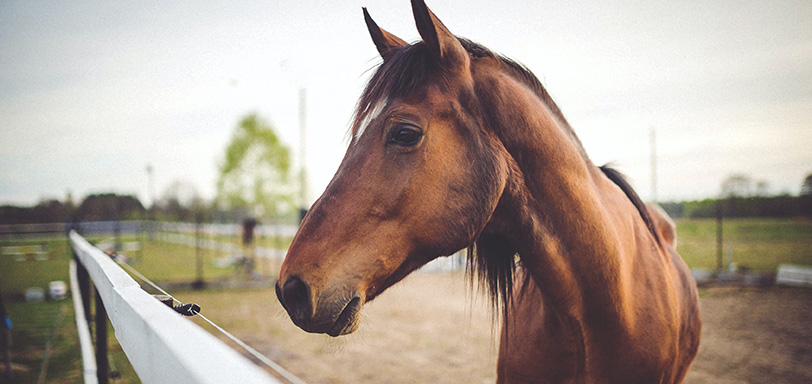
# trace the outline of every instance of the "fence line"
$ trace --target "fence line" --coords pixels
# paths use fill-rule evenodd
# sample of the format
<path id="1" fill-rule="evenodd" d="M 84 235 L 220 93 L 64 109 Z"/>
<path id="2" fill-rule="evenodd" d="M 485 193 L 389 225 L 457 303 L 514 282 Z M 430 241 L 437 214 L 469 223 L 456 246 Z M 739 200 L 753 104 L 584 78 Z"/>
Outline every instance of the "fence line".
<path id="1" fill-rule="evenodd" d="M 243 246 L 235 243 L 224 242 L 207 238 L 197 239 L 195 236 L 178 233 L 166 232 L 158 232 L 156 235 L 158 240 L 180 245 L 185 245 L 190 247 L 194 247 L 198 246 L 204 249 L 217 251 L 228 254 L 237 254 L 243 252 Z M 287 253 L 285 249 L 275 249 L 257 246 L 252 246 L 256 256 L 265 258 L 278 259 L 284 259 Z"/>
<path id="2" fill-rule="evenodd" d="M 150 225 L 154 229 L 169 232 L 195 233 L 197 224 L 193 222 L 170 222 L 139 220 L 125 220 L 121 221 L 102 221 L 50 223 L 16 224 L 0 224 L 0 235 L 65 233 L 72 229 L 77 229 L 84 233 L 104 233 L 113 232 L 116 228 L 123 233 L 130 233 L 150 229 Z M 298 229 L 298 225 L 284 224 L 262 224 L 255 227 L 255 235 L 264 237 L 273 236 L 293 237 Z M 208 235 L 231 236 L 241 235 L 242 227 L 239 223 L 200 223 L 201 232 Z"/>
<path id="3" fill-rule="evenodd" d="M 255 236 L 264 237 L 278 236 L 285 237 L 293 237 L 296 233 L 298 229 L 298 225 L 280 224 L 263 224 L 255 227 L 254 231 Z M 200 233 L 208 235 L 231 236 L 239 236 L 242 232 L 242 225 L 235 223 L 200 223 Z M 167 232 L 176 232 L 193 234 L 197 232 L 197 224 L 188 222 L 154 222 L 156 230 Z"/>
<path id="4" fill-rule="evenodd" d="M 228 346 L 189 320 L 185 319 L 141 289 L 140 285 L 110 258 L 75 232 L 71 230 L 70 237 L 77 258 L 87 270 L 100 296 L 115 331 L 115 335 L 142 382 L 147 383 L 222 383 L 229 382 L 266 384 L 279 382 Z"/>

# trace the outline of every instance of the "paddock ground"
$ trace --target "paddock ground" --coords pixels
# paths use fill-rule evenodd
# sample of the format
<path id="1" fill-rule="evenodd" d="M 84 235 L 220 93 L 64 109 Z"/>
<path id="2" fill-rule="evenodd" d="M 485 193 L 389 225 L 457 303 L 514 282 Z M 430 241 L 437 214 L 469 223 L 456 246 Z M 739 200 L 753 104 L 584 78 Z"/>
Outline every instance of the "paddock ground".
<path id="1" fill-rule="evenodd" d="M 446 383 L 492 383 L 495 379 L 497 325 L 493 324 L 487 301 L 470 287 L 463 273 L 448 274 L 415 274 L 396 285 L 364 308 L 364 318 L 360 329 L 352 335 L 337 338 L 308 334 L 292 325 L 271 290 L 188 292 L 202 305 L 207 316 L 261 351 L 309 383 L 406 383 L 423 382 Z M 708 383 L 812 383 L 812 289 L 772 288 L 765 289 L 716 287 L 701 290 L 701 303 L 704 322 L 700 352 L 685 382 L 695 384 Z"/>

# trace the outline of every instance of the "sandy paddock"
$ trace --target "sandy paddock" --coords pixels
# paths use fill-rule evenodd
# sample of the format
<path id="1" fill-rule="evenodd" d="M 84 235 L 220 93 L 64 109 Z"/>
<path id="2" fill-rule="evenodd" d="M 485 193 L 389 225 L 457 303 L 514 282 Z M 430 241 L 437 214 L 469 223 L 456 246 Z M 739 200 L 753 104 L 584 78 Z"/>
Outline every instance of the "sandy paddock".
<path id="1" fill-rule="evenodd" d="M 270 290 L 194 293 L 196 301 L 202 305 L 206 315 L 309 383 L 489 383 L 495 380 L 496 353 L 498 326 L 494 325 L 488 303 L 475 289 L 471 289 L 463 273 L 443 274 L 416 273 L 393 287 L 364 308 L 364 318 L 360 329 L 352 335 L 336 338 L 305 333 L 292 324 Z M 686 383 L 812 383 L 812 290 L 785 288 L 756 289 L 736 288 L 712 288 L 701 291 L 704 325 L 700 353 L 687 378 Z"/>

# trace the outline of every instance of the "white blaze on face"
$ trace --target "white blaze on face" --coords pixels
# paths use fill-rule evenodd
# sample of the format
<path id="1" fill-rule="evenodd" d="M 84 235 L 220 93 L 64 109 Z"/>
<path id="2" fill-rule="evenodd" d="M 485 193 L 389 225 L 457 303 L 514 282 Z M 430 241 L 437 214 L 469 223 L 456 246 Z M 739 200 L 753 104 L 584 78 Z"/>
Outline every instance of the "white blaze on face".
<path id="1" fill-rule="evenodd" d="M 384 99 L 378 101 L 371 107 L 369 112 L 361 122 L 357 131 L 353 139 L 356 143 L 363 134 L 370 123 L 376 119 L 382 112 L 388 104 L 388 99 Z"/>

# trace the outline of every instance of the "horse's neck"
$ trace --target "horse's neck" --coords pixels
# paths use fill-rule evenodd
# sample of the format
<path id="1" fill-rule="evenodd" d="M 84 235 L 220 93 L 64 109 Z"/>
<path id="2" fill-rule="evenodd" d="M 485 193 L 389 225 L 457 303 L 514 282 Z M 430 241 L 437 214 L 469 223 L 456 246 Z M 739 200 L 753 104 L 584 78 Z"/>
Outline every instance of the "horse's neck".
<path id="1" fill-rule="evenodd" d="M 521 112 L 502 115 L 497 134 L 509 155 L 509 162 L 515 162 L 511 176 L 503 196 L 502 212 L 504 229 L 518 251 L 522 261 L 539 287 L 557 311 L 570 316 L 582 317 L 589 308 L 590 313 L 606 320 L 623 321 L 622 311 L 627 294 L 622 261 L 628 251 L 619 239 L 630 238 L 623 231 L 635 231 L 634 225 L 616 218 L 611 206 L 615 202 L 623 203 L 621 190 L 609 185 L 610 181 L 582 155 L 582 150 L 549 112 L 543 102 L 518 86 L 511 100 Z"/>

